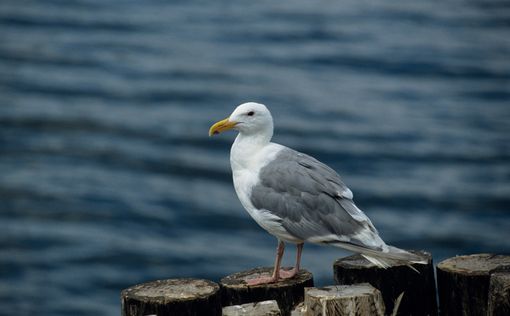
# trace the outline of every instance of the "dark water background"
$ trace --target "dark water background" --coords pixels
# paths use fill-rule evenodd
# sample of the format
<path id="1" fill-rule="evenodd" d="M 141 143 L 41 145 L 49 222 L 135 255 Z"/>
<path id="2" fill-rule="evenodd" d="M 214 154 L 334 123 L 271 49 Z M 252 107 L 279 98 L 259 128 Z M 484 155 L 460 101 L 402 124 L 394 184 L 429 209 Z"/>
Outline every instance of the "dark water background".
<path id="1" fill-rule="evenodd" d="M 0 5 L 0 302 L 2 315 L 118 315 L 120 290 L 136 283 L 159 278 L 190 276 L 214 279 L 244 269 L 273 263 L 275 241 L 252 221 L 237 200 L 232 186 L 228 156 L 234 133 L 207 138 L 209 124 L 228 115 L 237 104 L 252 100 L 268 104 L 276 120 L 276 141 L 313 155 L 337 169 L 354 192 L 357 203 L 372 219 L 386 241 L 399 247 L 430 250 L 437 261 L 453 255 L 480 252 L 510 253 L 510 6 L 508 1 L 288 1 L 71 1 L 63 0 L 41 1 L 1 0 Z M 304 265 L 314 273 L 318 284 L 332 283 L 331 261 L 348 253 L 332 248 L 305 246 Z M 285 263 L 292 265 L 294 253 L 291 246 Z"/>

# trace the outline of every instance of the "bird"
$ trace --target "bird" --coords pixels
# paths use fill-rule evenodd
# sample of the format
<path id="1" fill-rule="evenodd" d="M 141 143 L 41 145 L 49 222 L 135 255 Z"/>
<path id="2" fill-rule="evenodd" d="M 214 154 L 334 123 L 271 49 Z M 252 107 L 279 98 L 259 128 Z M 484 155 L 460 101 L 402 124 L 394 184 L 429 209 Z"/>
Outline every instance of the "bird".
<path id="1" fill-rule="evenodd" d="M 413 263 L 426 264 L 426 260 L 413 253 L 388 245 L 383 241 L 369 218 L 354 204 L 352 192 L 333 169 L 309 155 L 271 141 L 274 129 L 273 118 L 266 105 L 254 102 L 247 102 L 236 107 L 229 117 L 215 123 L 209 128 L 209 137 L 230 130 L 237 130 L 238 134 L 231 147 L 230 158 L 234 188 L 242 205 L 259 226 L 277 238 L 278 242 L 273 272 L 270 276 L 261 276 L 247 280 L 247 285 L 255 285 L 271 283 L 295 277 L 299 272 L 304 242 L 334 246 L 359 254 L 378 267 L 387 268 L 394 262 L 403 263 L 409 266 Z M 286 243 L 295 244 L 297 248 L 295 266 L 290 270 L 281 269 L 281 263 Z"/>

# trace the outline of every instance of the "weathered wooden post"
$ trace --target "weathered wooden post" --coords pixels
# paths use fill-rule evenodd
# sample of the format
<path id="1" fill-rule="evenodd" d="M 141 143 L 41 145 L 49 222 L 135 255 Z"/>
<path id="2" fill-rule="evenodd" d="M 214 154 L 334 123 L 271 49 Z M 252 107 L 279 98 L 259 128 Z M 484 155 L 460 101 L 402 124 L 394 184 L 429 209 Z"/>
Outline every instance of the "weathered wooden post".
<path id="1" fill-rule="evenodd" d="M 476 255 L 459 256 L 447 259 L 438 264 L 437 269 L 437 276 L 440 307 L 441 315 L 488 315 L 488 303 L 491 274 L 499 271 L 503 271 L 510 268 L 510 256 L 486 254 L 474 254 Z"/>
<path id="2" fill-rule="evenodd" d="M 506 316 L 510 315 L 510 272 L 503 273 L 499 272 L 491 275 L 489 291 L 488 304 L 488 316 Z"/>
<path id="3" fill-rule="evenodd" d="M 209 315 L 214 316 L 222 314 L 220 294 L 220 290 L 219 285 L 211 281 L 199 279 L 171 279 L 167 280 L 160 280 L 141 284 L 133 286 L 122 291 L 121 296 L 121 300 L 122 316 L 145 316 L 149 315 L 166 316 L 172 316 L 176 315 L 189 316 Z"/>
<path id="4" fill-rule="evenodd" d="M 305 270 L 301 270 L 297 276 L 293 278 L 279 281 L 275 283 L 250 286 L 246 284 L 246 280 L 261 276 L 270 276 L 273 270 L 272 266 L 263 268 L 257 268 L 233 274 L 225 277 L 220 280 L 220 285 L 222 294 L 222 302 L 223 306 L 236 305 L 253 302 L 272 300 L 276 300 L 283 315 L 290 315 L 291 310 L 304 299 L 304 287 L 313 287 L 313 277 L 311 273 Z"/>
<path id="5" fill-rule="evenodd" d="M 223 312 L 222 316 L 280 316 L 282 315 L 278 305 L 275 300 L 269 300 L 267 301 L 248 303 L 239 305 L 235 305 L 223 307 Z"/>
<path id="6" fill-rule="evenodd" d="M 328 286 L 321 288 L 305 288 L 304 316 L 363 316 L 367 315 L 380 316 L 385 316 L 385 308 L 382 296 L 379 290 L 376 289 L 366 282 L 361 284 L 348 285 Z"/>
<path id="7" fill-rule="evenodd" d="M 398 311 L 397 315 L 437 315 L 437 307 L 434 269 L 432 261 L 432 257 L 429 253 L 421 251 L 411 251 L 427 260 L 428 264 L 412 264 L 411 266 L 418 271 L 415 271 L 405 264 L 397 264 L 385 269 L 378 267 L 371 263 L 360 255 L 355 255 L 339 259 L 333 264 L 335 283 L 341 285 L 361 283 L 369 283 L 374 287 L 378 289 L 382 294 L 387 311 L 392 311 L 394 308 L 394 303 L 402 292 L 404 292 Z"/>

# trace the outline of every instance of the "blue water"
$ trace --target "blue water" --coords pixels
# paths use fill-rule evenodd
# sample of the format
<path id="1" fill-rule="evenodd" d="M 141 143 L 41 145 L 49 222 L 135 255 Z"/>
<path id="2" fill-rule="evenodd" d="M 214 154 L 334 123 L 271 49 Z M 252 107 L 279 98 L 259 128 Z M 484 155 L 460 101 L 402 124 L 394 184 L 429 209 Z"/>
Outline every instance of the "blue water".
<path id="1" fill-rule="evenodd" d="M 288 1 L 192 1 L 4 0 L 0 2 L 0 306 L 1 315 L 115 315 L 120 313 L 119 293 L 123 288 L 147 280 L 187 276 L 214 279 L 252 267 L 272 264 L 276 241 L 251 220 L 236 198 L 232 185 L 228 158 L 233 132 L 210 138 L 206 135 L 210 124 L 227 116 L 237 104 L 247 101 L 264 102 L 273 111 L 276 127 L 274 140 L 312 155 L 336 169 L 354 192 L 357 204 L 367 212 L 387 242 L 404 248 L 429 250 L 437 261 L 453 255 L 481 252 L 510 253 L 510 5 L 505 1 Z M 333 248 L 305 246 L 303 265 L 314 273 L 318 284 L 332 283 L 332 261 L 348 253 Z M 288 246 L 286 265 L 293 264 L 294 250 Z"/>

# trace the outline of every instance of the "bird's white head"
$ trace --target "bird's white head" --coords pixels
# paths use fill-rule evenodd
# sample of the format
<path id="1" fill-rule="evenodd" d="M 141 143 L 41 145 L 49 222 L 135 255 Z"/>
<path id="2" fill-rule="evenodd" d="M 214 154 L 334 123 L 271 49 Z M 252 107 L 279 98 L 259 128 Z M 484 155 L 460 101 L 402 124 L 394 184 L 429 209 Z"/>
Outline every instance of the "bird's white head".
<path id="1" fill-rule="evenodd" d="M 210 136 L 217 134 L 230 129 L 238 130 L 240 134 L 248 136 L 249 135 L 260 135 L 266 137 L 271 138 L 273 133 L 273 120 L 271 114 L 265 105 L 253 102 L 248 102 L 240 105 L 235 109 L 229 117 L 212 125 L 209 131 Z"/>

